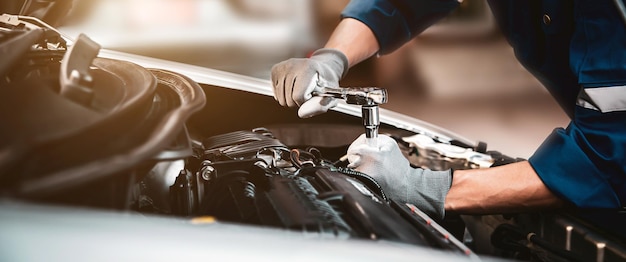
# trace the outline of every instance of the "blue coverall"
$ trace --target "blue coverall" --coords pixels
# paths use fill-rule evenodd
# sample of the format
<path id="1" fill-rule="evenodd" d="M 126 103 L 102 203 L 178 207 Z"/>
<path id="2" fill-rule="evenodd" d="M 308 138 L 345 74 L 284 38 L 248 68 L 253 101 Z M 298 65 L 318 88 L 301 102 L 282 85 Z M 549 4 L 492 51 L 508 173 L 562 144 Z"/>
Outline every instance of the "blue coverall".
<path id="1" fill-rule="evenodd" d="M 626 206 L 626 27 L 612 1 L 608 0 L 494 0 L 489 3 L 501 30 L 512 46 L 519 61 L 542 82 L 572 120 L 566 129 L 557 128 L 531 157 L 529 162 L 546 186 L 555 194 L 581 208 L 601 208 L 616 209 Z M 415 36 L 459 5 L 456 0 L 352 0 L 342 12 L 342 16 L 359 20 L 372 30 L 380 46 L 380 53 L 390 52 Z"/>

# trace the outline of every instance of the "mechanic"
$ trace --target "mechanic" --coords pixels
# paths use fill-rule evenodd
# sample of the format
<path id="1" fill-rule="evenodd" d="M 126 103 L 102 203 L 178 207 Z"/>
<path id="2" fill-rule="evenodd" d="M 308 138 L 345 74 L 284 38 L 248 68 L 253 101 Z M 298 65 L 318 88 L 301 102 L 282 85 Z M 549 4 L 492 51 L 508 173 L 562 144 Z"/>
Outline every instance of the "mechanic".
<path id="1" fill-rule="evenodd" d="M 494 0 L 488 2 L 503 33 L 508 39 L 521 63 L 543 83 L 572 120 L 567 128 L 557 128 L 528 160 L 486 169 L 435 171 L 411 167 L 394 140 L 387 136 L 380 135 L 377 147 L 369 146 L 362 135 L 351 144 L 348 150 L 350 166 L 375 178 L 392 198 L 413 204 L 433 216 L 443 218 L 445 213 L 480 214 L 530 211 L 542 209 L 574 206 L 579 208 L 620 209 L 626 204 L 626 27 L 612 0 L 582 0 L 578 1 L 558 0 Z M 376 54 L 381 55 L 393 51 L 458 6 L 457 0 L 354 0 L 342 11 L 342 19 L 325 46 L 313 53 L 310 58 L 292 58 L 273 66 L 271 75 L 276 100 L 283 106 L 299 107 L 299 117 L 309 117 L 325 112 L 337 103 L 333 98 L 310 96 L 318 78 L 329 86 L 337 86 L 350 67 Z"/>

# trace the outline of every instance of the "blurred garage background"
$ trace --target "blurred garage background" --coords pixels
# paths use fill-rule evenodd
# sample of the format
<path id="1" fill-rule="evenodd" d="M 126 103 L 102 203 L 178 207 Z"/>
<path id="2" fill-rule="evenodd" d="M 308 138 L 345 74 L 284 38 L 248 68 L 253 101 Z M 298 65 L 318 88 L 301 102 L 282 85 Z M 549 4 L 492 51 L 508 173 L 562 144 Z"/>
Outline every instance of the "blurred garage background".
<path id="1" fill-rule="evenodd" d="M 352 69 L 341 85 L 348 86 L 380 86 L 390 90 L 390 101 L 384 107 L 442 126 L 466 137 L 487 142 L 490 150 L 499 150 L 509 155 L 527 158 L 554 128 L 567 125 L 568 118 L 544 89 L 514 58 L 512 50 L 499 34 L 484 0 L 465 0 L 454 13 L 393 53 L 382 57 L 370 59 Z M 74 0 L 11 0 L 0 3 L 0 12 L 23 13 L 41 17 L 72 38 L 83 32 L 106 48 L 213 68 L 246 75 L 268 79 L 271 65 L 291 57 L 303 57 L 323 45 L 339 20 L 339 14 L 349 0 Z"/>

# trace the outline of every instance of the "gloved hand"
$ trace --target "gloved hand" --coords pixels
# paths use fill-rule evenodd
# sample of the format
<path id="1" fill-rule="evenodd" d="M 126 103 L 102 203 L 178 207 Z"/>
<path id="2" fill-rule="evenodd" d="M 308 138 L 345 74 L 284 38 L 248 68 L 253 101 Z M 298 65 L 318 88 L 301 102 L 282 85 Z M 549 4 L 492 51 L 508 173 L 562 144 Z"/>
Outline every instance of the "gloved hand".
<path id="1" fill-rule="evenodd" d="M 325 112 L 337 104 L 337 100 L 330 97 L 312 97 L 312 93 L 318 84 L 330 87 L 339 87 L 339 80 L 348 72 L 348 59 L 340 50 L 324 48 L 314 52 L 310 58 L 294 58 L 278 63 L 272 67 L 271 79 L 274 89 L 274 96 L 280 105 L 291 107 L 300 106 L 298 113 L 299 117 L 304 118 L 311 117 Z"/>
<path id="2" fill-rule="evenodd" d="M 349 163 L 348 167 L 354 168 L 358 171 L 368 174 L 380 184 L 384 191 L 390 198 L 400 202 L 413 204 L 428 215 L 438 218 L 444 218 L 444 202 L 451 185 L 451 171 L 432 171 L 427 169 L 415 168 L 411 167 L 409 162 L 406 157 L 402 154 L 396 142 L 391 137 L 384 135 L 379 135 L 377 142 L 375 147 L 368 145 L 364 133 L 352 143 L 348 149 L 348 159 Z"/>

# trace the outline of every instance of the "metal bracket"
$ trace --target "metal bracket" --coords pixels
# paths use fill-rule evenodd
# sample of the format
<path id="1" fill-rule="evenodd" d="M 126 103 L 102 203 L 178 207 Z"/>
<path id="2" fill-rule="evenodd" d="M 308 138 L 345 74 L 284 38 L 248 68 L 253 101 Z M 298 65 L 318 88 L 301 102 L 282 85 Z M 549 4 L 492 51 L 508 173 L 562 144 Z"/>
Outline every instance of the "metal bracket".
<path id="1" fill-rule="evenodd" d="M 40 27 L 30 23 L 20 20 L 19 16 L 15 15 L 3 14 L 0 17 L 0 22 L 9 25 L 18 27 L 21 23 L 25 28 L 30 29 L 36 29 L 40 28 Z"/>
<path id="2" fill-rule="evenodd" d="M 93 84 L 93 79 L 89 72 L 90 67 L 94 59 L 97 55 L 101 46 L 83 34 L 81 34 L 65 54 L 61 63 L 60 74 L 60 91 L 61 95 L 81 104 L 86 105 L 90 104 L 93 97 L 93 92 L 92 88 Z"/>
<path id="3" fill-rule="evenodd" d="M 471 149 L 448 144 L 439 143 L 425 135 L 418 134 L 411 136 L 401 138 L 406 142 L 415 147 L 436 152 L 443 156 L 455 159 L 463 159 L 469 162 L 477 165 L 481 168 L 486 168 L 491 166 L 494 162 L 493 158 L 486 154 L 476 152 Z"/>

